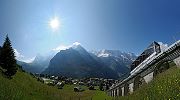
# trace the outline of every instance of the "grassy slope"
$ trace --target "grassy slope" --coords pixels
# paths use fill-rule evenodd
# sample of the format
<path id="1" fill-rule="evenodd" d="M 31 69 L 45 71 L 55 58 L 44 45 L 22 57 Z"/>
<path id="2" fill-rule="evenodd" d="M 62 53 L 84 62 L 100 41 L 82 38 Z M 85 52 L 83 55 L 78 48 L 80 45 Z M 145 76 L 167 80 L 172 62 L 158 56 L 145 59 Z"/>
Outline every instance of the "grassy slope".
<path id="1" fill-rule="evenodd" d="M 83 91 L 85 92 L 81 92 L 77 93 L 73 91 L 73 85 L 65 85 L 63 89 L 61 90 L 57 89 L 56 87 L 48 86 L 37 81 L 36 80 L 36 79 L 29 75 L 29 74 L 18 71 L 16 75 L 12 78 L 14 79 L 9 79 L 5 78 L 3 74 L 0 71 L 0 99 L 3 100 L 13 100 L 11 99 L 18 100 L 40 100 L 79 100 L 79 98 L 82 100 L 91 100 L 89 99 L 93 98 L 93 100 L 102 100 L 110 98 L 111 97 L 106 96 L 105 92 L 104 92 L 97 90 L 93 90 L 91 91 L 86 88 L 88 87 L 82 87 L 87 90 Z"/>
<path id="2" fill-rule="evenodd" d="M 180 68 L 175 67 L 177 66 L 172 66 L 171 68 L 164 72 L 160 74 L 151 82 L 150 83 L 143 86 L 136 91 L 131 95 L 123 97 L 118 98 L 120 99 L 133 100 L 180 100 Z"/>
<path id="3" fill-rule="evenodd" d="M 102 100 L 108 100 L 112 99 L 111 97 L 107 96 L 105 92 L 97 90 L 93 90 L 91 91 L 86 88 L 88 87 L 82 87 L 86 90 L 83 92 L 78 92 L 80 93 L 73 92 L 73 85 L 65 85 L 63 89 L 59 90 L 55 87 L 48 86 L 39 82 L 34 78 L 32 78 L 29 74 L 21 72 L 17 72 L 17 73 L 12 80 L 8 79 L 4 77 L 3 76 L 1 72 L 0 73 L 0 99 L 5 100 L 12 100 L 10 99 L 19 100 L 47 100 L 80 100 L 91 100 Z M 180 100 L 180 71 L 177 67 L 173 66 L 168 70 L 167 71 L 160 74 L 154 80 L 148 84 L 145 85 L 140 88 L 131 95 L 123 97 L 118 98 L 120 99 L 127 100 L 127 99 L 132 100 L 161 100 L 168 99 L 172 100 L 177 99 L 175 100 Z"/>

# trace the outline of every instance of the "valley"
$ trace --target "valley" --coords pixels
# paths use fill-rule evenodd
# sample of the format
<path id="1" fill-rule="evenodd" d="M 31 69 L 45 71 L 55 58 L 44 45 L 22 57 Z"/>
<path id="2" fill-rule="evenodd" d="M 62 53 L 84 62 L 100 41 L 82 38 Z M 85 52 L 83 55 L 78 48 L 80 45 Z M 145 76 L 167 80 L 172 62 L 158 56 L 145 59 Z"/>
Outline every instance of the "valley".
<path id="1" fill-rule="evenodd" d="M 92 100 L 107 99 L 112 97 L 107 96 L 105 92 L 98 89 L 98 87 L 95 88 L 98 90 L 89 90 L 88 87 L 84 86 L 81 87 L 86 91 L 80 92 L 74 92 L 74 87 L 77 85 L 69 85 L 65 84 L 63 88 L 64 89 L 58 89 L 58 87 L 56 86 L 49 86 L 36 80 L 38 79 L 26 73 L 19 70 L 12 80 L 7 79 L 5 76 L 4 77 L 1 71 L 0 74 L 0 79 L 1 83 L 0 88 L 0 98 L 4 100 L 25 100 L 23 99 L 30 100 L 34 99 L 43 100 L 80 100 L 91 100 L 92 97 L 94 99 Z"/>

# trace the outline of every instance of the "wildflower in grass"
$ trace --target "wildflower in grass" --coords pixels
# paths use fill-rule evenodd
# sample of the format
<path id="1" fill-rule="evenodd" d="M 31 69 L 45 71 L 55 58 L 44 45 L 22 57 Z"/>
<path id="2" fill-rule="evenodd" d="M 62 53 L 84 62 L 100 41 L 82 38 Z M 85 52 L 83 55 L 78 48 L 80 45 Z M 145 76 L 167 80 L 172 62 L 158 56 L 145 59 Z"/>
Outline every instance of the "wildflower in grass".
<path id="1" fill-rule="evenodd" d="M 161 94 L 161 91 L 159 91 L 159 94 Z"/>
<path id="2" fill-rule="evenodd" d="M 177 94 L 177 98 L 179 95 L 180 94 Z"/>

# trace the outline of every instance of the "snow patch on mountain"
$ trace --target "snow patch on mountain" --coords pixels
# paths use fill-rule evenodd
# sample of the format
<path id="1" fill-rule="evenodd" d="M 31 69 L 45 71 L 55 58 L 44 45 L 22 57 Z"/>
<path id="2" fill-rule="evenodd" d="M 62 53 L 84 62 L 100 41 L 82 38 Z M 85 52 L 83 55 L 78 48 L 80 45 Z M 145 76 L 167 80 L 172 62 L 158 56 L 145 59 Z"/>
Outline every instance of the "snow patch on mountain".
<path id="1" fill-rule="evenodd" d="M 95 51 L 91 51 L 91 53 L 92 53 L 98 57 L 114 57 L 118 59 L 127 60 L 131 60 L 131 61 L 135 60 L 136 56 L 135 54 L 129 52 L 129 53 L 122 52 L 119 50 L 108 50 L 102 49 L 104 50 Z"/>
<path id="2" fill-rule="evenodd" d="M 168 44 L 164 44 L 163 42 L 158 42 L 158 44 L 159 44 L 162 51 L 164 51 L 167 47 L 168 49 Z"/>
<path id="3" fill-rule="evenodd" d="M 79 42 L 75 42 L 71 45 L 60 45 L 57 47 L 53 49 L 52 50 L 58 53 L 58 52 L 62 50 L 66 50 L 70 48 L 78 48 L 76 47 L 80 45 L 80 43 Z"/>
<path id="4" fill-rule="evenodd" d="M 110 53 L 106 52 L 106 50 L 101 50 L 101 51 L 97 53 L 97 57 L 107 57 L 111 56 Z"/>

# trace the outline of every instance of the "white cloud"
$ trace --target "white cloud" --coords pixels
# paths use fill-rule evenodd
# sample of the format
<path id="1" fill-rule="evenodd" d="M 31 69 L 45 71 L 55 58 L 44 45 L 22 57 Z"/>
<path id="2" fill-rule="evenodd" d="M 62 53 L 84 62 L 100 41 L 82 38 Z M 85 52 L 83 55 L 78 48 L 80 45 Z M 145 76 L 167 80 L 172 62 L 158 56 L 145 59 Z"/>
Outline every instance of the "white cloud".
<path id="1" fill-rule="evenodd" d="M 59 52 L 59 51 L 68 49 L 74 46 L 80 45 L 80 43 L 79 42 L 75 42 L 71 45 L 66 46 L 64 45 L 60 45 L 57 47 L 51 50 L 55 51 Z"/>
<path id="2" fill-rule="evenodd" d="M 16 58 L 16 59 L 20 60 L 21 59 L 25 57 L 20 53 L 16 50 L 18 49 L 14 49 L 15 54 Z"/>

